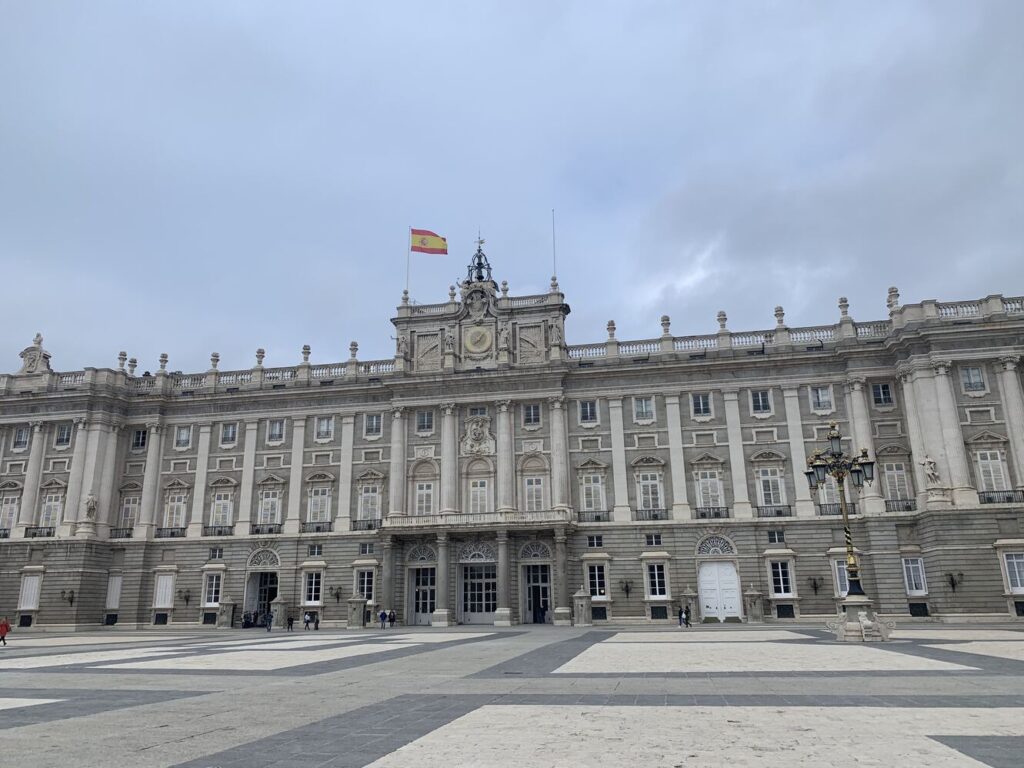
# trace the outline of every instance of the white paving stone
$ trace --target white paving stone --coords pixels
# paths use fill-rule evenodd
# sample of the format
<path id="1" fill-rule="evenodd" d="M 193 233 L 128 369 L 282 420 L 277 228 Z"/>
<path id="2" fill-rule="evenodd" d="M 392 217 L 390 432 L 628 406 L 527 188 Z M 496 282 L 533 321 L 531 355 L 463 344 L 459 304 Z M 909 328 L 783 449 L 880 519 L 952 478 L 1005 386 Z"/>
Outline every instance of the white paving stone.
<path id="1" fill-rule="evenodd" d="M 393 644 L 353 645 L 316 650 L 296 649 L 288 653 L 263 650 L 234 650 L 223 653 L 192 656 L 170 659 L 159 659 L 104 665 L 100 668 L 190 671 L 194 670 L 253 671 L 275 670 L 315 663 L 327 662 L 345 658 L 384 653 L 400 648 L 415 647 L 417 643 L 391 643 Z"/>
<path id="2" fill-rule="evenodd" d="M 189 639 L 171 635 L 157 635 L 149 636 L 136 634 L 130 635 L 116 635 L 112 634 L 98 635 L 77 635 L 73 637 L 26 637 L 11 633 L 7 638 L 11 647 L 26 648 L 44 648 L 58 646 L 105 645 L 132 643 L 163 642 L 174 640 Z"/>
<path id="3" fill-rule="evenodd" d="M 911 768 L 981 768 L 985 765 L 927 737 L 933 735 L 1024 736 L 1024 709 L 929 709 L 766 707 L 606 707 L 519 705 L 482 707 L 370 764 L 372 768 L 449 768 L 462 765 L 495 768 L 545 768 L 646 766 L 776 768 L 820 768 L 845 765 Z"/>
<path id="4" fill-rule="evenodd" d="M 335 638 L 325 637 L 320 639 L 299 639 L 274 642 L 234 645 L 230 646 L 230 650 L 286 650 L 298 648 L 306 648 L 320 646 L 330 646 L 355 643 L 359 642 L 361 638 Z"/>
<path id="5" fill-rule="evenodd" d="M 75 664 L 92 664 L 122 660 L 138 659 L 158 655 L 166 655 L 170 653 L 179 653 L 184 649 L 180 646 L 176 648 L 158 648 L 130 649 L 110 651 L 79 652 L 4 659 L 1 669 L 5 670 L 22 669 L 38 669 Z"/>
<path id="6" fill-rule="evenodd" d="M 951 629 L 909 629 L 897 627 L 896 631 L 892 635 L 893 639 L 910 640 L 914 639 L 925 640 L 957 640 L 961 641 L 982 640 L 1016 640 L 1024 642 L 1024 632 L 1008 630 L 972 629 L 957 630 Z"/>
<path id="7" fill-rule="evenodd" d="M 779 643 L 772 644 L 769 652 L 765 643 L 733 642 L 720 644 L 688 643 L 684 644 L 654 643 L 642 647 L 637 644 L 603 642 L 593 645 L 553 672 L 570 674 L 607 673 L 744 672 L 886 671 L 961 670 L 974 668 L 861 645 L 798 645 Z"/>
<path id="8" fill-rule="evenodd" d="M 63 701 L 63 699 L 16 698 L 6 698 L 0 697 L 0 710 L 4 710 L 46 704 L 57 703 Z"/>
<path id="9" fill-rule="evenodd" d="M 671 643 L 694 642 L 718 643 L 725 642 L 742 642 L 746 643 L 785 640 L 813 640 L 813 637 L 793 632 L 768 630 L 764 631 L 694 631 L 681 630 L 677 633 L 651 632 L 620 632 L 602 642 L 617 643 Z"/>
<path id="10" fill-rule="evenodd" d="M 1019 643 L 1000 641 L 978 641 L 952 645 L 932 645 L 926 646 L 940 650 L 976 654 L 1013 660 L 1024 661 L 1024 643 Z"/>
<path id="11" fill-rule="evenodd" d="M 478 633 L 466 632 L 424 632 L 422 633 L 413 633 L 393 635 L 377 635 L 374 639 L 381 639 L 407 641 L 412 641 L 418 643 L 432 644 L 479 638 L 484 637 L 488 637 L 494 634 L 485 632 Z"/>

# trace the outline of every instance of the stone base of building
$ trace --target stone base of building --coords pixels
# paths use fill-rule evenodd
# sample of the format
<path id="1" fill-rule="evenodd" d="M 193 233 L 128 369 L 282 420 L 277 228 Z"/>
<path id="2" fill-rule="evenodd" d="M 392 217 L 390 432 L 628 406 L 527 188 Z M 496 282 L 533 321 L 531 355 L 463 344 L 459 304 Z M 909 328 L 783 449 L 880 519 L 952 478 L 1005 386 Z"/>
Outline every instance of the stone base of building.
<path id="1" fill-rule="evenodd" d="M 494 615 L 494 626 L 500 626 L 509 627 L 513 625 L 511 608 L 497 608 Z"/>
<path id="2" fill-rule="evenodd" d="M 446 627 L 453 626 L 455 623 L 449 609 L 437 609 L 431 615 L 431 626 L 436 627 Z"/>
<path id="3" fill-rule="evenodd" d="M 553 624 L 556 626 L 571 626 L 572 623 L 571 618 L 571 609 L 567 607 L 555 608 L 553 615 Z"/>

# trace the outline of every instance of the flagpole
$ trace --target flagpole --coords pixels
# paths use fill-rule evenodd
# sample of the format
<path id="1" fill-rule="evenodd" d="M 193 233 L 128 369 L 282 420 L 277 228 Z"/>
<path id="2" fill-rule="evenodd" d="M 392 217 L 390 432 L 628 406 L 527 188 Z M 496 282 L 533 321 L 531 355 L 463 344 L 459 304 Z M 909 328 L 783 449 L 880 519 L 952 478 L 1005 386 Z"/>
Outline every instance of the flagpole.
<path id="1" fill-rule="evenodd" d="M 557 253 L 556 240 L 555 217 L 555 210 L 553 207 L 551 212 L 552 222 L 552 245 L 553 267 L 553 277 L 557 277 Z"/>
<path id="2" fill-rule="evenodd" d="M 410 283 L 411 246 L 411 232 L 412 230 L 411 226 L 408 228 L 406 241 L 407 253 L 406 285 L 405 288 L 407 294 L 408 294 Z"/>

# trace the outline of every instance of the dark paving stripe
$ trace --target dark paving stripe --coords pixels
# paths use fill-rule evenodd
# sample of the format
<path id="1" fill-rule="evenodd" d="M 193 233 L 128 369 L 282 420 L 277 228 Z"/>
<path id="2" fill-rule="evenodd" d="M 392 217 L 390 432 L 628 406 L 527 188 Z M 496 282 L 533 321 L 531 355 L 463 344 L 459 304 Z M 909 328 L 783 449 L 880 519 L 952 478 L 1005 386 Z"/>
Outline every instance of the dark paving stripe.
<path id="1" fill-rule="evenodd" d="M 18 698 L 63 699 L 57 703 L 36 705 L 0 711 L 0 729 L 66 720 L 71 718 L 91 715 L 107 711 L 169 701 L 203 695 L 208 692 L 157 691 L 139 690 L 84 690 L 36 689 L 26 692 L 7 689 L 4 695 Z"/>
<path id="2" fill-rule="evenodd" d="M 952 748 L 967 756 L 994 768 L 1019 768 L 1024 762 L 1024 737 L 976 736 L 930 736 L 936 741 Z"/>

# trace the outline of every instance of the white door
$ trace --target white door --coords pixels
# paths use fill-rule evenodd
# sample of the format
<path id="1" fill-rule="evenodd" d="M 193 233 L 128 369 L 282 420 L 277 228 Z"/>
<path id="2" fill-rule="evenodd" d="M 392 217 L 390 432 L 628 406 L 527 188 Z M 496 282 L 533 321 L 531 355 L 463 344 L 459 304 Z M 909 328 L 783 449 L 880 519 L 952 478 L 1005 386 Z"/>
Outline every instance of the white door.
<path id="1" fill-rule="evenodd" d="M 701 564 L 698 578 L 701 613 L 702 619 L 715 618 L 722 622 L 729 617 L 740 617 L 740 595 L 739 582 L 734 564 L 730 562 L 708 562 Z"/>

